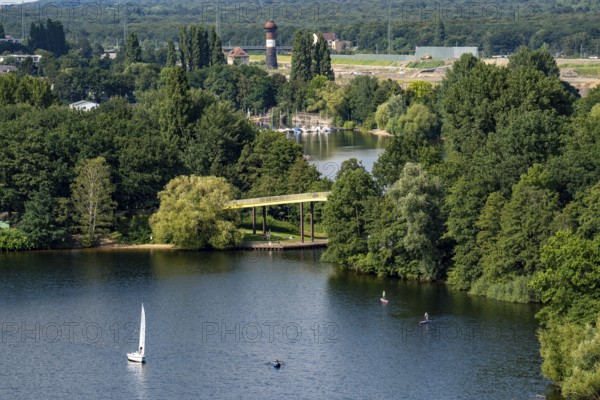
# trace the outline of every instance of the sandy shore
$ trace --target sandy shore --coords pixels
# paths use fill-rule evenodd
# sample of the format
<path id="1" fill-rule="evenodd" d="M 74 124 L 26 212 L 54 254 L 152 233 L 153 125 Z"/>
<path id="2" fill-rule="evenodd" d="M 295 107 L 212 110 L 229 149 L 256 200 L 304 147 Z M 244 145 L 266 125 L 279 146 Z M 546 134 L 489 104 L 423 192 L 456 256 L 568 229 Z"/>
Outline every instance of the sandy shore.
<path id="1" fill-rule="evenodd" d="M 379 136 L 393 137 L 394 135 L 384 130 L 380 129 L 373 129 L 369 131 L 371 134 Z"/>
<path id="2" fill-rule="evenodd" d="M 108 249 L 112 250 L 113 249 L 123 250 L 138 249 L 164 249 L 171 250 L 180 249 L 176 246 L 171 244 L 140 244 L 138 245 L 132 244 L 107 243 L 105 244 L 101 244 L 96 246 L 89 249 Z"/>

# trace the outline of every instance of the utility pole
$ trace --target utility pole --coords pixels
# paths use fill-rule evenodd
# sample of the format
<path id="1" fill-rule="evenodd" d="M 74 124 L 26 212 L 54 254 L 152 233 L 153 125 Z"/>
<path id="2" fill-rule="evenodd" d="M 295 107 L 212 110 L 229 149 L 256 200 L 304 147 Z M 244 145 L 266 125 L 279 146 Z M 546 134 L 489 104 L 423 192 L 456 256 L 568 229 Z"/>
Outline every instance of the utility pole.
<path id="1" fill-rule="evenodd" d="M 391 23 L 391 0 L 388 0 L 388 29 L 387 36 L 388 44 L 388 55 L 391 54 L 392 45 L 391 40 L 392 42 Z"/>
<path id="2" fill-rule="evenodd" d="M 123 42 L 125 46 L 127 42 L 127 37 L 126 20 L 126 6 L 124 6 L 123 11 L 123 30 L 124 38 Z"/>
<path id="3" fill-rule="evenodd" d="M 22 0 L 21 7 L 22 33 L 22 43 L 25 39 L 25 31 L 24 14 L 24 1 Z"/>

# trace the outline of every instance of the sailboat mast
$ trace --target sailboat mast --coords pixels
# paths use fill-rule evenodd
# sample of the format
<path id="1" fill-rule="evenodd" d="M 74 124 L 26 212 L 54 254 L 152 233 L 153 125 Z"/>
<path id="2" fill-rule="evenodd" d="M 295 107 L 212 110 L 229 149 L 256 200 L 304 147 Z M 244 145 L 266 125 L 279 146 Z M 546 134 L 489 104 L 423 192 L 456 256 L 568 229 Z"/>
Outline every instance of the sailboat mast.
<path id="1" fill-rule="evenodd" d="M 142 356 L 145 352 L 145 313 L 144 308 L 142 303 L 141 313 L 140 332 L 139 345 L 139 350 Z"/>

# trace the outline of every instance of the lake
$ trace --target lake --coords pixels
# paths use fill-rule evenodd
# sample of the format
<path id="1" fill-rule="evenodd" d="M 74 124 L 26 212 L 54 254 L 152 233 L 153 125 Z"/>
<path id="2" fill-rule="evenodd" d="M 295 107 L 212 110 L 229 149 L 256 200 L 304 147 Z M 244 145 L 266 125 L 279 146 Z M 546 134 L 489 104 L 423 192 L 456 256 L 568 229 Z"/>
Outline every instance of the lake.
<path id="1" fill-rule="evenodd" d="M 309 162 L 315 165 L 319 171 L 326 177 L 334 179 L 343 161 L 354 157 L 361 161 L 367 170 L 371 172 L 374 163 L 384 148 L 390 137 L 379 136 L 358 131 L 336 131 L 329 134 L 292 134 L 288 136 L 302 145 L 304 153 L 310 156 Z"/>
<path id="2" fill-rule="evenodd" d="M 104 251 L 87 250 L 0 255 L 0 367 L 0 399 L 60 398 L 173 399 L 219 398 L 446 399 L 523 399 L 549 394 L 549 382 L 541 376 L 539 350 L 536 336 L 535 305 L 508 304 L 451 290 L 443 285 L 419 284 L 356 274 L 319 261 L 321 250 L 285 252 L 199 252 L 134 250 Z M 141 302 L 146 309 L 146 365 L 128 363 L 126 353 L 136 349 Z M 285 362 L 279 371 L 265 364 L 276 358 Z M 422 327 L 418 322 L 427 310 L 432 323 Z M 383 305 L 379 299 L 385 289 L 389 303 Z"/>

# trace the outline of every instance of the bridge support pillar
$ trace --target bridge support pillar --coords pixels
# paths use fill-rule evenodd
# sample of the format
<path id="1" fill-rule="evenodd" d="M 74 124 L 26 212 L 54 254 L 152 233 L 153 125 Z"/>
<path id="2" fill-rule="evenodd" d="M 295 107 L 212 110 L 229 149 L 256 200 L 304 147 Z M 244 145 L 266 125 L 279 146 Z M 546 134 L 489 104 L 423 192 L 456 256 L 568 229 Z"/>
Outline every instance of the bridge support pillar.
<path id="1" fill-rule="evenodd" d="M 252 207 L 252 224 L 253 234 L 256 235 L 256 207 Z"/>
<path id="2" fill-rule="evenodd" d="M 266 206 L 262 206 L 262 223 L 263 235 L 266 235 L 267 233 L 266 213 Z"/>
<path id="3" fill-rule="evenodd" d="M 304 243 L 304 221 L 303 208 L 303 204 L 301 201 L 300 206 L 300 230 L 301 242 Z"/>
<path id="4" fill-rule="evenodd" d="M 311 228 L 310 226 L 311 234 L 311 242 L 314 242 L 314 202 L 310 202 L 310 222 Z"/>

